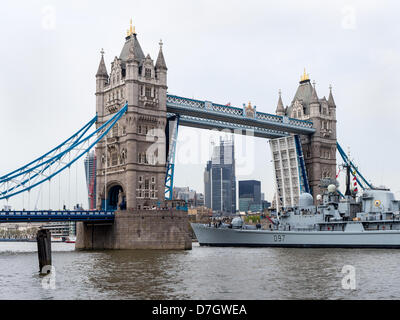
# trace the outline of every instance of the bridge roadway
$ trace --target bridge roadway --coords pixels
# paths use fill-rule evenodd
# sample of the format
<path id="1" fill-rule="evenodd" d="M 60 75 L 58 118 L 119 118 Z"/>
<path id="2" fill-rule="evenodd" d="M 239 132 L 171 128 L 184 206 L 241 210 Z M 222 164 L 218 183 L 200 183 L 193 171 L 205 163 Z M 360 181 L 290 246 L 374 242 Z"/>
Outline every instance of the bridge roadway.
<path id="1" fill-rule="evenodd" d="M 7 223 L 30 222 L 57 222 L 80 221 L 92 222 L 105 221 L 114 221 L 114 211 L 98 210 L 90 210 L 92 211 L 84 210 L 75 210 L 71 211 L 67 210 L 30 210 L 28 211 L 0 211 L 0 223 Z"/>
<path id="2" fill-rule="evenodd" d="M 216 104 L 208 101 L 204 101 L 186 98 L 173 95 L 167 95 L 167 100 L 166 104 L 168 116 L 175 114 L 180 116 L 179 123 L 185 126 L 208 129 L 214 129 L 247 130 L 254 130 L 254 136 L 266 138 L 275 138 L 287 136 L 289 133 L 307 135 L 315 133 L 312 122 L 269 114 L 256 111 L 254 118 L 244 115 L 243 109 L 224 105 Z"/>

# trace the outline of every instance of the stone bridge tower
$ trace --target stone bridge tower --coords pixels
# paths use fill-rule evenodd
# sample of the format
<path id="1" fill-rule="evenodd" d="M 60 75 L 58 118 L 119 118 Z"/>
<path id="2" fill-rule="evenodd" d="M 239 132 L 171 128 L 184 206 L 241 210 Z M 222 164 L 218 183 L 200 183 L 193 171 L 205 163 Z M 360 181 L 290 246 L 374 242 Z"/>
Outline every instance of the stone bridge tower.
<path id="1" fill-rule="evenodd" d="M 157 60 L 155 65 L 149 54 L 145 56 L 139 43 L 135 29 L 131 26 L 125 39 L 125 43 L 119 56 L 114 58 L 111 64 L 110 74 L 108 74 L 104 59 L 104 51 L 101 52 L 101 58 L 96 77 L 96 109 L 98 118 L 97 123 L 97 128 L 110 118 L 128 101 L 128 111 L 116 124 L 105 138 L 96 145 L 97 169 L 97 195 L 96 204 L 97 208 L 117 209 L 124 208 L 131 210 L 151 209 L 161 204 L 164 199 L 165 175 L 165 139 L 163 139 L 166 123 L 167 69 L 163 54 L 161 41 Z"/>
<path id="2" fill-rule="evenodd" d="M 305 159 L 307 173 L 314 200 L 316 202 L 316 196 L 322 192 L 324 187 L 324 181 L 335 180 L 336 176 L 336 143 L 337 139 L 336 132 L 336 107 L 331 88 L 330 89 L 328 100 L 324 97 L 319 99 L 316 91 L 315 82 L 311 85 L 309 77 L 305 72 L 302 76 L 296 93 L 290 105 L 284 108 L 281 97 L 279 95 L 278 105 L 276 110 L 276 114 L 282 116 L 287 116 L 293 118 L 312 121 L 316 132 L 311 136 L 301 136 L 303 152 Z"/>

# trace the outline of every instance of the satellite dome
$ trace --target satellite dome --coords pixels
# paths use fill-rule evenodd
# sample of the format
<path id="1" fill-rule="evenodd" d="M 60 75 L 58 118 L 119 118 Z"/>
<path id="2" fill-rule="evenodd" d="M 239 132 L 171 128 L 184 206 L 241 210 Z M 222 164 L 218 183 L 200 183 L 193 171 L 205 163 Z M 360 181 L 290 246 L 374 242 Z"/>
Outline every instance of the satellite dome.
<path id="1" fill-rule="evenodd" d="M 243 223 L 243 221 L 241 217 L 236 217 L 234 218 L 233 218 L 231 223 L 233 228 L 238 228 L 242 227 Z"/>
<path id="2" fill-rule="evenodd" d="M 334 184 L 330 184 L 328 187 L 328 192 L 332 193 L 336 191 L 336 186 Z"/>
<path id="3" fill-rule="evenodd" d="M 299 207 L 308 207 L 313 205 L 313 196 L 311 194 L 307 193 L 302 193 L 299 197 Z"/>

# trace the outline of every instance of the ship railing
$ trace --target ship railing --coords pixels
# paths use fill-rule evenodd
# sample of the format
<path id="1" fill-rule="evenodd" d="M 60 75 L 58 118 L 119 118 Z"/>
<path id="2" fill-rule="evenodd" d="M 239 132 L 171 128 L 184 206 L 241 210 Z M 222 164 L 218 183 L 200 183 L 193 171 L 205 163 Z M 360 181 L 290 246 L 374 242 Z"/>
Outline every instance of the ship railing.
<path id="1" fill-rule="evenodd" d="M 294 228 L 291 228 L 291 231 L 314 231 L 316 230 L 315 227 L 305 227 L 303 228 L 298 227 Z M 287 229 L 286 231 L 288 231 Z"/>

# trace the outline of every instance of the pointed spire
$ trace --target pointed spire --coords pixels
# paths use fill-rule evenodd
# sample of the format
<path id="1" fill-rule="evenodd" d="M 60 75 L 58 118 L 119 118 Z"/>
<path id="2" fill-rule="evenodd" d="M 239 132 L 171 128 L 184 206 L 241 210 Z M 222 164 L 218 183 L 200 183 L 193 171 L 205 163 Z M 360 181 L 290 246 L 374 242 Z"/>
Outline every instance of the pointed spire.
<path id="1" fill-rule="evenodd" d="M 330 92 L 328 100 L 328 105 L 332 107 L 336 107 L 336 106 L 332 93 L 332 85 L 329 86 Z"/>
<path id="2" fill-rule="evenodd" d="M 128 30 L 127 31 L 127 37 L 128 37 L 132 35 L 136 35 L 135 26 L 132 25 L 132 19 L 130 19 L 130 26 Z"/>
<path id="3" fill-rule="evenodd" d="M 315 81 L 313 81 L 313 90 L 312 92 L 311 101 L 309 102 L 314 103 L 316 102 L 317 104 L 319 101 L 318 102 L 318 97 L 316 91 Z"/>
<path id="4" fill-rule="evenodd" d="M 108 75 L 106 67 L 104 60 L 104 51 L 105 50 L 101 49 L 101 60 L 99 65 L 98 70 L 96 74 L 96 77 L 101 77 L 103 76 L 108 77 Z"/>
<path id="5" fill-rule="evenodd" d="M 283 115 L 285 114 L 285 110 L 283 104 L 281 96 L 281 90 L 279 90 L 279 96 L 276 112 L 277 115 Z"/>
<path id="6" fill-rule="evenodd" d="M 161 39 L 159 43 L 160 47 L 160 48 L 158 56 L 156 63 L 156 68 L 160 70 L 165 69 L 163 70 L 167 70 L 167 68 L 163 54 L 162 49 L 163 43 Z"/>
<path id="7" fill-rule="evenodd" d="M 306 69 L 304 67 L 304 71 L 302 77 L 301 75 L 300 83 L 302 83 L 311 80 L 309 79 L 309 75 L 310 74 L 306 73 Z"/>

